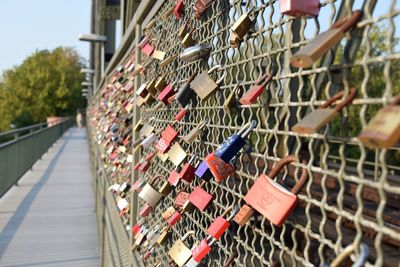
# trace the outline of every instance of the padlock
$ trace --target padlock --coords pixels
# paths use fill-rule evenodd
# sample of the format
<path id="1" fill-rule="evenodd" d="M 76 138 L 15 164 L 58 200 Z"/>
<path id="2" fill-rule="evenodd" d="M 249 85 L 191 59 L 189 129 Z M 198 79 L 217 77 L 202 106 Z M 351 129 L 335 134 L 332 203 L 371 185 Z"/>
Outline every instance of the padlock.
<path id="1" fill-rule="evenodd" d="M 209 205 L 212 201 L 213 199 L 213 195 L 210 194 L 203 189 L 201 188 L 205 185 L 206 181 L 203 181 L 200 186 L 196 186 L 194 190 L 192 192 L 189 197 L 189 201 L 196 207 L 201 211 L 204 211 Z"/>
<path id="2" fill-rule="evenodd" d="M 153 98 L 157 96 L 158 92 L 158 91 L 155 85 L 156 85 L 157 81 L 157 79 L 155 79 L 151 80 L 151 81 L 147 83 L 147 87 L 146 88 L 148 92 Z"/>
<path id="3" fill-rule="evenodd" d="M 168 84 L 159 95 L 157 99 L 166 105 L 171 104 L 168 102 L 168 98 L 169 98 L 176 93 L 174 93 L 173 84 Z"/>
<path id="4" fill-rule="evenodd" d="M 164 176 L 160 175 L 157 175 L 153 178 L 147 183 L 139 194 L 138 196 L 145 201 L 151 206 L 154 208 L 159 202 L 161 200 L 162 196 L 162 195 L 158 190 L 154 188 L 155 183 L 160 181 L 160 179 Z"/>
<path id="5" fill-rule="evenodd" d="M 175 120 L 178 121 L 182 120 L 187 113 L 191 106 L 191 104 L 190 104 L 186 106 L 180 109 L 180 110 L 175 116 Z"/>
<path id="6" fill-rule="evenodd" d="M 158 50 L 154 50 L 152 54 L 152 58 L 156 59 L 160 61 L 163 61 L 165 59 L 166 53 L 162 51 Z"/>
<path id="7" fill-rule="evenodd" d="M 142 36 L 140 39 L 139 43 L 138 44 L 138 49 L 141 50 L 142 50 L 149 41 L 149 38 L 146 36 Z"/>
<path id="8" fill-rule="evenodd" d="M 182 207 L 182 213 L 192 213 L 194 211 L 195 207 L 189 200 L 187 200 Z"/>
<path id="9" fill-rule="evenodd" d="M 150 43 L 146 43 L 148 44 L 145 44 L 143 48 L 141 50 L 142 53 L 150 57 L 153 53 L 155 49 Z"/>
<path id="10" fill-rule="evenodd" d="M 233 220 L 239 225 L 243 227 L 250 219 L 253 215 L 254 214 L 254 210 L 249 206 L 245 204 L 244 204 L 239 211 L 235 216 Z"/>
<path id="11" fill-rule="evenodd" d="M 156 101 L 154 97 L 150 94 L 148 94 L 144 99 L 144 103 L 149 106 L 150 106 Z"/>
<path id="12" fill-rule="evenodd" d="M 173 226 L 182 218 L 182 214 L 178 211 L 175 211 L 167 220 L 167 222 L 169 226 Z"/>
<path id="13" fill-rule="evenodd" d="M 168 157 L 171 162 L 176 166 L 178 166 L 186 159 L 187 155 L 187 154 L 185 151 L 178 142 L 175 142 L 175 143 L 170 149 L 168 152 Z"/>
<path id="14" fill-rule="evenodd" d="M 182 42 L 183 47 L 186 48 L 194 46 L 196 43 L 194 39 L 193 40 L 193 35 L 194 29 L 191 30 L 183 37 Z"/>
<path id="15" fill-rule="evenodd" d="M 196 74 L 194 74 L 190 76 L 186 81 L 180 88 L 176 94 L 175 99 L 175 101 L 183 107 L 185 107 L 190 104 L 191 100 L 195 98 L 195 93 L 191 87 L 191 83 L 194 79 L 196 76 Z"/>
<path id="16" fill-rule="evenodd" d="M 356 248 L 355 244 L 353 243 L 342 250 L 342 251 L 334 260 L 330 265 L 326 264 L 322 265 L 322 267 L 337 267 L 342 266 L 343 262 L 354 252 L 355 252 Z M 353 265 L 350 266 L 355 267 L 363 267 L 368 258 L 369 253 L 369 249 L 367 244 L 363 243 L 361 243 L 359 247 L 359 254 L 356 261 Z"/>
<path id="17" fill-rule="evenodd" d="M 212 49 L 212 45 L 204 43 L 201 43 L 187 48 L 179 55 L 180 59 L 184 62 L 191 62 L 202 59 L 205 59 L 209 57 Z"/>
<path id="18" fill-rule="evenodd" d="M 208 71 L 204 71 L 193 80 L 190 84 L 191 87 L 202 100 L 206 100 L 207 99 L 219 88 L 220 84 L 224 81 L 226 74 L 225 70 L 224 73 L 218 81 L 214 81 L 209 75 L 215 71 L 223 71 L 223 67 L 221 65 L 217 65 L 213 67 Z"/>
<path id="19" fill-rule="evenodd" d="M 161 186 L 159 191 L 164 197 L 168 196 L 172 189 L 172 188 L 171 184 L 167 181 L 165 181 L 162 186 Z"/>
<path id="20" fill-rule="evenodd" d="M 178 184 L 181 178 L 180 172 L 179 174 L 176 170 L 172 170 L 168 178 L 168 183 L 173 186 L 176 187 Z"/>
<path id="21" fill-rule="evenodd" d="M 210 153 L 205 159 L 205 163 L 206 161 L 207 165 L 214 177 L 217 182 L 221 182 L 230 176 L 235 172 L 235 168 L 233 164 L 231 162 L 227 163 L 213 153 Z"/>
<path id="22" fill-rule="evenodd" d="M 172 142 L 178 137 L 178 132 L 170 125 L 168 125 L 165 130 L 161 133 L 161 137 L 160 139 L 155 146 L 155 147 L 160 153 L 164 153 L 167 152 L 170 147 Z"/>
<path id="23" fill-rule="evenodd" d="M 118 199 L 117 202 L 117 206 L 120 211 L 123 211 L 129 208 L 129 204 L 127 200 L 123 198 L 116 198 Z"/>
<path id="24" fill-rule="evenodd" d="M 175 199 L 174 204 L 177 207 L 183 207 L 184 205 L 187 201 L 189 199 L 190 193 L 188 193 L 184 191 L 180 190 L 180 192 L 179 190 Z"/>
<path id="25" fill-rule="evenodd" d="M 239 132 L 232 135 L 225 140 L 223 144 L 220 145 L 214 153 L 215 155 L 219 157 L 226 162 L 229 163 L 245 145 L 245 139 L 252 131 L 257 125 L 257 121 L 253 120 L 253 121 L 247 123 L 243 126 Z"/>
<path id="26" fill-rule="evenodd" d="M 194 9 L 195 17 L 198 19 L 200 19 L 202 15 L 207 9 L 215 0 L 197 0 L 195 1 L 193 9 Z"/>
<path id="27" fill-rule="evenodd" d="M 202 132 L 204 128 L 208 123 L 209 119 L 207 117 L 206 119 L 195 127 L 187 134 L 181 138 L 188 144 L 189 144 L 194 141 L 194 140 L 198 138 L 198 137 Z"/>
<path id="28" fill-rule="evenodd" d="M 147 122 L 144 122 L 142 128 L 141 126 L 140 132 L 139 132 L 141 136 L 148 136 L 154 131 L 154 127 L 148 123 L 151 123 L 149 122 L 154 118 L 151 118 L 147 124 Z"/>
<path id="29" fill-rule="evenodd" d="M 145 239 L 146 237 L 147 232 L 148 234 L 148 230 L 146 229 L 144 229 L 139 235 L 135 241 L 134 245 L 136 246 L 140 246 Z"/>
<path id="30" fill-rule="evenodd" d="M 353 12 L 352 16 L 347 16 L 342 18 L 332 25 L 329 30 L 320 34 L 311 41 L 306 45 L 301 48 L 296 53 L 291 59 L 292 66 L 299 68 L 303 67 L 304 68 L 309 67 L 334 46 L 339 43 L 344 36 L 347 31 L 356 26 L 357 22 L 361 19 L 362 15 L 362 11 L 358 10 Z"/>
<path id="31" fill-rule="evenodd" d="M 155 157 L 156 153 L 152 152 L 153 153 L 148 154 L 145 158 L 138 163 L 139 164 L 140 164 L 137 169 L 141 172 L 143 173 L 147 172 L 151 165 L 151 162 L 154 157 Z M 135 165 L 134 170 L 136 170 L 137 165 Z"/>
<path id="32" fill-rule="evenodd" d="M 167 83 L 165 76 L 164 75 L 160 77 L 159 77 L 156 82 L 155 84 L 155 88 L 159 91 L 161 91 L 166 87 Z"/>
<path id="33" fill-rule="evenodd" d="M 174 55 L 169 57 L 165 59 L 159 63 L 160 67 L 164 67 L 168 65 L 175 59 L 178 57 L 178 54 L 176 54 Z"/>
<path id="34" fill-rule="evenodd" d="M 173 12 L 176 19 L 177 20 L 181 19 L 184 14 L 184 4 L 182 0 L 178 0 L 174 7 L 174 8 Z"/>
<path id="35" fill-rule="evenodd" d="M 180 179 L 181 179 L 189 183 L 191 183 L 195 177 L 196 168 L 193 163 L 193 162 L 196 158 L 199 155 L 195 154 L 193 155 L 192 155 L 188 162 L 183 166 L 180 173 L 179 172 Z"/>
<path id="36" fill-rule="evenodd" d="M 152 209 L 152 207 L 147 203 L 146 203 L 139 212 L 140 217 L 146 218 L 144 217 L 146 217 L 151 213 Z"/>
<path id="37" fill-rule="evenodd" d="M 400 94 L 398 94 L 391 103 L 387 106 L 381 109 L 370 121 L 364 130 L 359 134 L 358 139 L 364 144 L 370 147 L 377 148 L 388 148 L 392 147 L 399 141 L 400 137 L 400 115 Z"/>
<path id="38" fill-rule="evenodd" d="M 230 45 L 232 48 L 236 48 L 239 47 L 241 40 L 237 34 L 233 32 L 231 32 L 230 40 L 229 41 Z"/>
<path id="39" fill-rule="evenodd" d="M 172 207 L 167 208 L 167 210 L 166 210 L 162 213 L 162 217 L 164 220 L 168 220 L 176 211 L 175 207 L 171 206 Z"/>
<path id="40" fill-rule="evenodd" d="M 135 125 L 132 130 L 135 132 L 138 132 L 142 129 L 143 125 L 143 121 L 141 120 L 139 120 Z"/>
<path id="41" fill-rule="evenodd" d="M 167 227 L 163 228 L 163 231 L 162 229 L 161 233 L 156 242 L 160 245 L 164 245 L 166 241 L 167 241 L 170 234 L 169 229 L 170 229 L 168 225 Z"/>
<path id="42" fill-rule="evenodd" d="M 146 102 L 146 99 L 141 97 L 142 96 L 137 96 L 135 99 L 135 103 L 138 107 L 142 107 Z M 146 98 L 150 96 L 148 95 L 147 95 Z"/>
<path id="43" fill-rule="evenodd" d="M 308 180 L 308 173 L 306 168 L 303 168 L 301 177 L 294 187 L 289 191 L 272 179 L 273 179 L 277 176 L 284 166 L 297 160 L 296 156 L 292 155 L 288 155 L 280 160 L 267 176 L 263 175 L 257 178 L 254 184 L 244 198 L 245 202 L 260 213 L 275 225 L 280 227 L 291 213 L 295 207 L 297 202 L 297 194 Z"/>
<path id="44" fill-rule="evenodd" d="M 131 187 L 131 185 L 129 183 L 125 182 L 119 187 L 119 188 L 118 190 L 122 193 L 128 193 Z"/>
<path id="45" fill-rule="evenodd" d="M 226 113 L 230 113 L 231 109 L 233 108 L 236 103 L 236 95 L 240 87 L 243 87 L 242 82 L 238 82 L 240 83 L 237 83 L 233 90 L 231 92 L 225 100 L 223 106 L 223 108 Z"/>
<path id="46" fill-rule="evenodd" d="M 215 239 L 218 240 L 225 232 L 229 227 L 230 225 L 230 221 L 236 213 L 236 211 L 231 214 L 228 219 L 223 218 L 228 214 L 228 212 L 232 211 L 233 206 L 231 206 L 226 209 L 222 215 L 217 217 L 213 223 L 207 228 L 206 232 Z"/>
<path id="47" fill-rule="evenodd" d="M 195 172 L 195 175 L 199 177 L 201 179 L 205 181 L 209 181 L 213 176 L 207 165 L 206 161 L 203 160 L 197 168 Z"/>
<path id="48" fill-rule="evenodd" d="M 211 250 L 211 246 L 217 241 L 214 239 L 212 239 L 211 242 L 208 242 L 208 239 L 204 238 L 192 249 L 192 258 L 195 262 L 200 263 L 204 257 L 206 257 Z"/>
<path id="49" fill-rule="evenodd" d="M 157 139 L 158 139 L 156 134 L 155 133 L 151 133 L 150 135 L 143 139 L 143 140 L 140 144 L 144 150 L 145 149 L 147 148 L 157 141 Z"/>
<path id="50" fill-rule="evenodd" d="M 343 90 L 335 95 L 318 108 L 307 115 L 292 128 L 293 131 L 298 133 L 305 134 L 303 133 L 312 134 L 317 132 L 326 125 L 333 119 L 338 116 L 340 111 L 345 107 L 351 104 L 357 93 L 356 89 L 352 88 L 349 95 L 339 104 L 336 105 L 334 109 L 328 108 L 338 100 L 343 97 L 345 92 Z"/>
<path id="51" fill-rule="evenodd" d="M 255 103 L 260 95 L 265 91 L 265 87 L 272 81 L 273 75 L 271 74 L 265 74 L 257 81 L 255 85 L 254 85 L 243 95 L 239 101 L 242 105 L 249 105 Z"/>
<path id="52" fill-rule="evenodd" d="M 184 241 L 190 236 L 195 236 L 195 232 L 193 230 L 188 232 L 182 237 L 183 238 L 177 240 L 173 245 L 168 252 L 168 254 L 176 264 L 180 267 L 181 267 L 189 260 L 192 255 L 191 249 L 187 246 L 185 245 Z"/>
<path id="53" fill-rule="evenodd" d="M 142 190 L 146 183 L 146 180 L 142 178 L 141 178 L 135 182 L 132 187 L 132 189 L 138 193 Z"/>
<path id="54" fill-rule="evenodd" d="M 320 6 L 319 0 L 280 0 L 280 9 L 281 13 L 285 15 L 297 17 L 306 16 L 319 16 Z"/>
<path id="55" fill-rule="evenodd" d="M 255 17 L 256 15 L 254 12 L 253 17 L 252 19 L 251 16 L 255 8 L 251 8 L 248 12 L 243 13 L 239 18 L 233 25 L 231 28 L 232 32 L 236 35 L 237 39 L 242 40 L 244 36 L 248 33 L 253 26 L 255 21 Z"/>

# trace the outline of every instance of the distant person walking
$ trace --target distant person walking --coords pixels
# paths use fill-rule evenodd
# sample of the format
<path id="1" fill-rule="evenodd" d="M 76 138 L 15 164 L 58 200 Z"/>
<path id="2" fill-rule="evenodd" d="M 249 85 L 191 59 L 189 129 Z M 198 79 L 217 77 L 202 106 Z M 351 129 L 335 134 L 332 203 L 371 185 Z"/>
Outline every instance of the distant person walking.
<path id="1" fill-rule="evenodd" d="M 83 126 L 83 116 L 81 112 L 79 111 L 78 110 L 76 117 L 76 123 L 78 128 L 82 128 Z"/>

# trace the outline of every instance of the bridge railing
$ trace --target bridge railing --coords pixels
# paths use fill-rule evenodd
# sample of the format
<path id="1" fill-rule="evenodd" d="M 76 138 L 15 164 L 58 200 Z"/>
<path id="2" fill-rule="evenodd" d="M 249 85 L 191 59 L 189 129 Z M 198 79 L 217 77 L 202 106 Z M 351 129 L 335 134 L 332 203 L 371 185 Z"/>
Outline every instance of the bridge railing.
<path id="1" fill-rule="evenodd" d="M 0 197 L 13 185 L 17 182 L 20 177 L 33 166 L 33 165 L 65 132 L 67 130 L 73 125 L 73 120 L 70 118 L 66 118 L 59 123 L 48 127 L 46 123 L 41 123 L 26 127 L 21 128 L 6 132 L 0 133 Z"/>

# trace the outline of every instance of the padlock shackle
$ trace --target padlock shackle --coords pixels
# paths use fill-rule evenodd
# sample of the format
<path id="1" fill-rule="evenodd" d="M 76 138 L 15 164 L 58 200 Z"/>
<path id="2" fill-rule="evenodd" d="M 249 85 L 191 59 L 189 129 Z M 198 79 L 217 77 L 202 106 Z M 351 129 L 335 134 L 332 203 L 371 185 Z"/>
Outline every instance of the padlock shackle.
<path id="1" fill-rule="evenodd" d="M 217 65 L 213 66 L 208 72 L 207 70 L 207 74 L 211 74 L 215 71 L 222 71 L 224 70 L 222 66 L 220 65 Z M 220 85 L 225 78 L 227 74 L 226 75 L 226 71 L 224 71 L 222 77 L 215 82 L 218 85 Z"/>
<path id="2" fill-rule="evenodd" d="M 293 162 L 295 162 L 297 161 L 297 157 L 294 155 L 289 155 L 285 157 L 280 159 L 272 169 L 267 175 L 270 179 L 274 179 L 280 172 L 283 168 L 285 166 Z"/>
<path id="3" fill-rule="evenodd" d="M 242 138 L 245 138 L 256 126 L 257 128 L 257 122 L 256 120 L 252 120 L 251 123 L 251 124 L 247 130 L 242 134 L 241 135 Z"/>
<path id="4" fill-rule="evenodd" d="M 199 186 L 201 189 L 206 183 L 205 179 L 203 182 L 202 180 L 202 182 Z"/>
<path id="5" fill-rule="evenodd" d="M 345 99 L 340 103 L 335 106 L 335 111 L 338 112 L 346 106 L 350 104 L 351 104 L 357 93 L 356 89 L 355 88 L 351 88 L 350 90 L 350 94 L 348 95 L 346 99 Z M 345 93 L 345 90 L 342 90 L 333 96 L 329 99 L 323 104 L 318 108 L 321 109 L 325 109 L 329 107 L 335 103 L 335 102 L 343 97 Z"/>
<path id="6" fill-rule="evenodd" d="M 272 81 L 273 75 L 272 73 L 267 73 L 265 74 L 259 78 L 255 84 L 255 85 L 264 87 L 269 83 Z"/>
<path id="7" fill-rule="evenodd" d="M 199 157 L 199 153 L 196 153 L 192 154 L 192 155 L 188 161 L 189 164 L 192 164 L 194 160 L 195 160 L 198 155 Z"/>
<path id="8" fill-rule="evenodd" d="M 242 127 L 236 134 L 240 136 L 249 128 L 247 127 L 251 127 L 251 122 L 246 123 L 243 127 L 242 125 Z"/>
<path id="9" fill-rule="evenodd" d="M 342 250 L 330 265 L 332 267 L 339 267 L 342 262 L 347 258 L 355 251 L 356 247 L 354 243 L 350 245 L 349 245 Z M 367 245 L 361 242 L 360 247 L 360 256 L 357 260 L 358 265 L 355 266 L 363 266 L 361 265 L 365 262 L 367 255 L 368 257 L 369 250 Z M 356 265 L 351 265 L 354 266 Z"/>
<path id="10" fill-rule="evenodd" d="M 180 238 L 181 241 L 185 241 L 189 236 L 195 236 L 195 231 L 194 230 L 190 230 L 192 231 L 188 231 L 182 238 Z"/>
<path id="11" fill-rule="evenodd" d="M 290 192 L 294 194 L 298 194 L 298 193 L 302 188 L 304 186 L 308 179 L 308 172 L 306 167 L 302 168 L 302 173 L 300 178 L 293 188 L 292 188 Z M 303 164 L 307 165 L 307 161 L 303 160 Z"/>
<path id="12" fill-rule="evenodd" d="M 347 32 L 350 28 L 354 27 L 361 18 L 363 14 L 361 10 L 355 10 L 351 15 L 343 17 L 337 21 L 332 25 L 330 29 L 340 29 L 343 33 Z"/>
<path id="13" fill-rule="evenodd" d="M 229 206 L 221 215 L 221 217 L 225 217 L 228 213 L 229 212 L 233 209 L 233 205 Z"/>
<path id="14" fill-rule="evenodd" d="M 162 179 L 164 176 L 160 174 L 157 174 L 150 180 L 149 185 L 151 185 L 153 188 L 155 184 L 155 182 L 159 182 L 161 177 Z"/>
<path id="15" fill-rule="evenodd" d="M 224 266 L 225 267 L 231 267 L 233 262 L 238 255 L 238 252 L 236 251 L 234 251 L 229 258 L 225 261 Z"/>

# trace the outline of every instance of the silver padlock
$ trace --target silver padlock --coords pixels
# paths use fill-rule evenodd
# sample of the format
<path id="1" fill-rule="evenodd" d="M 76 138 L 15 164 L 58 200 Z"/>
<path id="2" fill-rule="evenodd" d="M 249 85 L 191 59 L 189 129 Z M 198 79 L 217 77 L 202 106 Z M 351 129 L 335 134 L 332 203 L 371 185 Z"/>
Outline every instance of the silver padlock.
<path id="1" fill-rule="evenodd" d="M 161 199 L 163 195 L 155 188 L 154 187 L 157 182 L 161 181 L 162 175 L 157 175 L 151 179 L 143 188 L 139 194 L 139 197 L 149 204 L 151 206 L 152 206 L 154 209 Z"/>
<path id="2" fill-rule="evenodd" d="M 142 148 L 145 149 L 151 145 L 158 140 L 158 138 L 156 134 L 155 133 L 151 133 L 149 136 L 144 139 L 141 143 Z"/>

